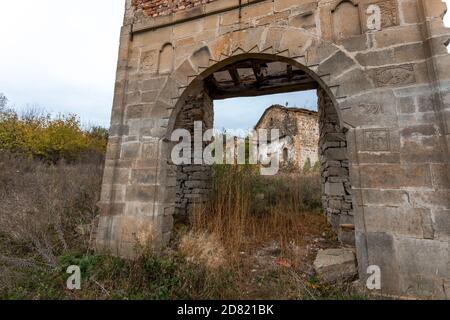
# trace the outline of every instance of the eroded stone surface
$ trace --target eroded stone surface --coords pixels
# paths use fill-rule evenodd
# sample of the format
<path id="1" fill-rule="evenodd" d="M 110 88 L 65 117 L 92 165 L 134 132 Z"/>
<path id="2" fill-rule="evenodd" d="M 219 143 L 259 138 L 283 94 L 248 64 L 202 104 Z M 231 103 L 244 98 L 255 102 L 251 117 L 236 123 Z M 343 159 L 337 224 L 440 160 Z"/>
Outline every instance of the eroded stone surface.
<path id="1" fill-rule="evenodd" d="M 278 146 L 276 147 L 279 153 L 280 164 L 281 170 L 296 171 L 301 171 L 309 161 L 310 166 L 314 166 L 318 160 L 319 153 L 318 147 L 319 135 L 319 118 L 316 112 L 304 109 L 284 107 L 280 105 L 275 105 L 268 108 L 264 113 L 254 128 L 257 130 L 264 129 L 269 131 L 273 129 L 279 130 L 280 141 Z"/>
<path id="2" fill-rule="evenodd" d="M 328 283 L 336 283 L 353 280 L 358 275 L 356 257 L 354 251 L 350 249 L 328 249 L 319 251 L 313 265 L 316 273 L 321 281 Z"/>

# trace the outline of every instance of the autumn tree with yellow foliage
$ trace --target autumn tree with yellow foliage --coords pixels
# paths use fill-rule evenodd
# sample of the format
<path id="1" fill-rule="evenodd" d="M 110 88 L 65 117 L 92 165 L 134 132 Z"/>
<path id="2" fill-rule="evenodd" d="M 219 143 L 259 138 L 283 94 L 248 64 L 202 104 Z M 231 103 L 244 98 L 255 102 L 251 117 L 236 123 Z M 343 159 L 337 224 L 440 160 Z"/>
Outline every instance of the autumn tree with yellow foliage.
<path id="1" fill-rule="evenodd" d="M 106 150 L 108 133 L 105 129 L 98 127 L 94 127 L 88 130 L 83 130 L 79 120 L 76 115 L 61 115 L 53 118 L 50 114 L 40 113 L 36 111 L 29 111 L 22 116 L 7 107 L 7 98 L 0 94 L 0 151 L 24 155 L 30 157 L 40 159 L 47 162 L 54 163 L 63 160 L 71 162 L 80 160 L 82 158 L 97 157 L 102 157 Z"/>

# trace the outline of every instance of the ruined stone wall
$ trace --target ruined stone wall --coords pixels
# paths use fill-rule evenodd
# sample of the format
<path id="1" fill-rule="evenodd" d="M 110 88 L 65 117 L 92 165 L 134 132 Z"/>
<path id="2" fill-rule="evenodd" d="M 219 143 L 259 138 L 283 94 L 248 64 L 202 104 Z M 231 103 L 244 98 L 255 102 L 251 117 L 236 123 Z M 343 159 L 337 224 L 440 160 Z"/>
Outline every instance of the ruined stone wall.
<path id="1" fill-rule="evenodd" d="M 316 112 L 304 109 L 290 108 L 286 108 L 280 105 L 274 105 L 266 110 L 257 125 L 255 129 L 278 129 L 280 134 L 281 141 L 278 147 L 279 153 L 279 157 L 282 166 L 291 169 L 302 169 L 309 158 L 313 166 L 318 159 L 319 127 L 319 119 Z M 284 161 L 283 149 L 288 149 L 288 161 Z"/>
<path id="2" fill-rule="evenodd" d="M 133 0 L 133 4 L 137 10 L 141 10 L 146 16 L 153 17 L 164 16 L 172 14 L 181 11 L 193 8 L 208 3 L 216 1 L 217 0 Z"/>
<path id="3" fill-rule="evenodd" d="M 179 165 L 177 169 L 176 177 L 177 181 L 176 186 L 176 209 L 175 214 L 183 216 L 191 212 L 195 205 L 200 206 L 208 201 L 211 190 L 212 167 L 207 165 L 195 164 L 195 157 L 202 159 L 202 155 L 196 155 L 193 151 L 192 156 L 191 164 Z M 202 122 L 203 126 L 203 133 L 207 130 L 213 128 L 214 119 L 213 110 L 213 102 L 203 88 L 203 86 L 199 86 L 199 89 L 194 91 L 194 93 L 187 98 L 184 105 L 177 118 L 175 129 L 185 129 L 190 132 L 192 139 L 192 150 L 194 150 L 194 122 Z M 203 151 L 207 143 L 205 142 L 202 147 Z"/>
<path id="4" fill-rule="evenodd" d="M 353 245 L 355 241 L 354 234 L 354 219 L 352 201 L 352 188 L 350 182 L 349 163 L 347 151 L 347 142 L 346 135 L 339 123 L 338 115 L 331 99 L 323 89 L 319 88 L 318 95 L 320 134 L 319 147 L 321 167 L 321 174 L 323 197 L 323 206 L 326 211 L 328 221 L 334 230 L 338 233 L 340 241 L 346 244 Z"/>
<path id="5" fill-rule="evenodd" d="M 296 155 L 297 163 L 300 168 L 302 168 L 308 160 L 308 158 L 313 166 L 319 159 L 319 151 L 318 147 L 319 141 L 319 118 L 317 114 L 312 112 L 308 113 L 296 112 L 295 115 L 296 117 L 299 134 L 293 138 L 294 145 L 294 149 L 298 152 Z"/>

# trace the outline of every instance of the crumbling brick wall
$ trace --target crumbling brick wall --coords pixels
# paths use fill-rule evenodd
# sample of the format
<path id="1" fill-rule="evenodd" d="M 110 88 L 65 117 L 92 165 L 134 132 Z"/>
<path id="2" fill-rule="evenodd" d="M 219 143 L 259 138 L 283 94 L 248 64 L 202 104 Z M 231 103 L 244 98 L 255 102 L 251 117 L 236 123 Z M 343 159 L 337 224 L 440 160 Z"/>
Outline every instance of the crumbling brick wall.
<path id="1" fill-rule="evenodd" d="M 155 17 L 168 15 L 179 11 L 186 10 L 192 8 L 215 1 L 217 0 L 133 0 L 133 4 L 137 10 L 142 10 L 144 14 L 151 17 Z"/>

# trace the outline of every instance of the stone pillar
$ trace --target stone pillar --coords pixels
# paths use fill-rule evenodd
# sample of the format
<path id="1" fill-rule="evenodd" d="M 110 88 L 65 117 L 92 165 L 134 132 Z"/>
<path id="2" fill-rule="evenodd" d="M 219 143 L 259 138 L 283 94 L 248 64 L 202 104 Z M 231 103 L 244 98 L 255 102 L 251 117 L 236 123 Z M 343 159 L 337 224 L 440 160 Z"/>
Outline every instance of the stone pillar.
<path id="1" fill-rule="evenodd" d="M 212 169 L 210 165 L 195 164 L 194 153 L 192 154 L 191 164 L 181 165 L 177 166 L 177 175 L 176 216 L 185 216 L 190 213 L 196 205 L 200 206 L 206 203 L 209 198 L 211 190 Z M 192 150 L 194 150 L 194 122 L 202 122 L 203 133 L 208 130 L 213 128 L 213 102 L 202 85 L 197 88 L 192 88 L 192 93 L 185 99 L 185 103 L 178 115 L 175 125 L 175 129 L 185 129 L 190 132 L 192 139 Z M 203 148 L 209 143 L 203 142 Z"/>
<path id="2" fill-rule="evenodd" d="M 349 161 L 347 155 L 347 144 L 346 135 L 344 131 L 341 127 L 336 109 L 332 101 L 324 90 L 319 87 L 318 92 L 319 118 L 320 134 L 319 147 L 321 167 L 321 173 L 323 197 L 323 205 L 326 211 L 328 221 L 332 227 L 338 234 L 341 242 L 348 245 L 354 245 L 354 222 L 352 202 L 352 192 L 350 183 L 349 168 Z"/>
<path id="3" fill-rule="evenodd" d="M 141 38 L 132 35 L 132 25 L 134 17 L 134 11 L 131 0 L 127 0 L 124 24 L 121 34 L 118 65 L 117 70 L 109 140 L 106 158 L 101 198 L 99 204 L 101 211 L 97 229 L 95 246 L 97 250 L 126 258 L 136 258 L 147 247 L 157 250 L 169 242 L 173 226 L 173 216 L 175 209 L 176 167 L 169 163 L 171 149 L 165 138 L 170 114 L 172 110 L 172 98 L 177 95 L 178 86 L 174 80 L 170 78 L 168 72 L 162 73 L 157 71 L 158 48 L 141 48 Z M 166 94 L 159 94 L 162 90 Z"/>

